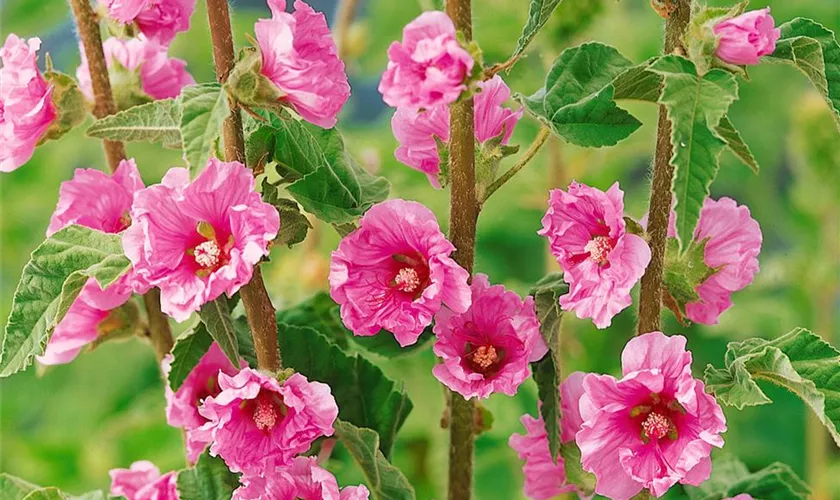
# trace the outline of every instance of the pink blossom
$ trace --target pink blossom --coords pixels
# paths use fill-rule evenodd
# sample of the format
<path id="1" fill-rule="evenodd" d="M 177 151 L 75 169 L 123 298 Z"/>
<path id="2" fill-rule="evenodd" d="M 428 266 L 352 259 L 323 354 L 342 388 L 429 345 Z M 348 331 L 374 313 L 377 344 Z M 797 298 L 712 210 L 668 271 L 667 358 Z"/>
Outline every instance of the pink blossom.
<path id="1" fill-rule="evenodd" d="M 233 500 L 368 500 L 369 492 L 365 486 L 346 487 L 340 490 L 335 477 L 328 471 L 318 466 L 315 457 L 296 457 L 290 465 L 283 467 L 270 466 L 265 473 L 259 475 L 245 476 L 240 481 L 244 484 L 233 493 Z"/>
<path id="2" fill-rule="evenodd" d="M 775 52 L 776 42 L 781 36 L 780 30 L 774 26 L 774 20 L 770 13 L 770 7 L 763 9 L 747 12 L 736 17 L 722 21 L 714 26 L 714 31 L 718 38 L 717 57 L 728 63 L 738 65 L 751 65 L 758 64 L 761 57 Z"/>
<path id="3" fill-rule="evenodd" d="M 344 323 L 356 336 L 372 336 L 384 329 L 394 334 L 401 347 L 413 344 L 444 304 L 457 313 L 464 313 L 470 305 L 470 291 L 467 283 L 468 273 L 449 257 L 455 248 L 441 232 L 434 214 L 427 208 L 419 203 L 397 199 L 385 201 L 371 208 L 362 218 L 358 229 L 343 239 L 332 255 L 329 279 L 332 298 L 341 306 L 341 316 Z"/>
<path id="4" fill-rule="evenodd" d="M 271 205 L 263 202 L 256 191 L 252 172 L 239 162 L 224 163 L 212 157 L 195 180 L 189 182 L 189 172 L 183 168 L 171 168 L 160 183 L 136 193 L 131 211 L 132 226 L 123 233 L 123 246 L 127 256 L 133 263 L 136 280 L 148 286 L 160 287 L 162 311 L 180 322 L 185 320 L 204 304 L 217 298 L 223 293 L 231 296 L 251 279 L 254 266 L 269 252 L 268 243 L 276 237 L 280 224 L 278 211 Z M 141 292 L 144 287 L 136 283 L 134 291 Z"/>
<path id="5" fill-rule="evenodd" d="M 754 500 L 754 499 L 751 495 L 747 494 L 739 494 L 737 496 L 725 499 L 723 500 Z"/>
<path id="6" fill-rule="evenodd" d="M 440 159 L 435 138 L 444 143 L 449 143 L 449 106 L 439 105 L 428 109 L 420 110 L 404 107 L 398 108 L 392 119 L 392 128 L 396 138 L 400 144 L 395 153 L 396 158 L 401 162 L 426 174 L 434 187 L 441 187 L 437 177 L 440 172 Z M 515 126 L 524 112 L 521 108 L 515 111 L 502 105 L 510 96 L 510 90 L 501 77 L 497 75 L 485 82 L 479 82 L 478 87 L 483 90 L 475 96 L 475 137 L 481 145 L 490 139 L 501 136 L 501 144 L 507 144 Z"/>
<path id="7" fill-rule="evenodd" d="M 37 64 L 38 51 L 41 43 L 40 38 L 31 38 L 26 41 L 11 33 L 0 50 L 0 58 L 3 64 L 0 70 L 0 141 L 3 145 L 0 149 L 0 172 L 11 172 L 26 163 L 32 156 L 37 145 L 58 115 L 52 99 L 52 86 L 48 85 L 39 70 Z"/>
<path id="8" fill-rule="evenodd" d="M 216 397 L 221 391 L 218 382 L 219 371 L 228 375 L 236 375 L 238 369 L 231 364 L 217 343 L 213 342 L 208 350 L 189 374 L 177 391 L 173 392 L 168 383 L 165 388 L 166 404 L 166 415 L 167 421 L 171 426 L 184 428 L 186 432 L 187 459 L 194 464 L 210 442 L 202 439 L 195 431 L 208 421 L 199 412 L 199 407 L 204 399 L 208 397 Z M 162 362 L 162 370 L 168 378 L 171 369 L 172 355 L 167 355 Z M 246 367 L 247 363 L 241 362 L 241 367 Z"/>
<path id="9" fill-rule="evenodd" d="M 190 18 L 195 9 L 196 0 L 99 0 L 108 10 L 110 17 L 124 24 L 134 22 L 145 36 L 167 46 L 178 32 L 188 31 L 190 24 Z"/>
<path id="10" fill-rule="evenodd" d="M 650 249 L 641 237 L 627 232 L 623 214 L 623 193 L 616 182 L 606 193 L 574 181 L 566 191 L 555 189 L 551 191 L 548 210 L 542 220 L 543 228 L 537 233 L 548 238 L 551 251 L 563 268 L 565 281 L 570 285 L 569 293 L 560 297 L 559 303 L 564 310 L 573 310 L 579 318 L 591 318 L 598 328 L 607 328 L 611 323 L 612 317 L 631 304 L 630 291 L 643 274 L 650 260 Z"/>
<path id="11" fill-rule="evenodd" d="M 249 368 L 244 368 L 234 377 L 220 371 L 218 381 L 221 392 L 215 397 L 207 397 L 199 410 L 200 414 L 209 421 L 197 430 L 196 438 L 212 442 L 209 453 L 221 456 L 232 471 L 255 475 L 262 474 L 269 463 L 288 464 L 294 456 L 309 449 L 312 442 L 319 437 L 333 435 L 333 424 L 338 414 L 338 408 L 328 385 L 317 382 L 310 382 L 302 375 L 296 373 L 281 383 L 275 379 Z"/>
<path id="12" fill-rule="evenodd" d="M 706 393 L 703 381 L 692 378 L 691 369 L 692 354 L 685 350 L 686 340 L 682 335 L 669 337 L 659 332 L 651 332 L 630 340 L 622 353 L 623 378 L 618 380 L 611 376 L 588 374 L 583 381 L 584 394 L 579 404 L 583 424 L 575 438 L 581 451 L 583 468 L 597 476 L 596 493 L 618 500 L 628 500 L 646 487 L 658 498 L 676 483 L 698 485 L 709 478 L 711 470 L 710 454 L 712 447 L 722 447 L 723 440 L 720 434 L 726 430 L 725 418 L 714 397 Z"/>
<path id="13" fill-rule="evenodd" d="M 547 432 L 541 414 L 536 419 L 526 414 L 520 418 L 527 431 L 525 435 L 512 434 L 508 443 L 518 454 L 520 459 L 525 461 L 523 472 L 525 479 L 524 487 L 525 495 L 536 500 L 543 500 L 552 498 L 563 493 L 574 491 L 575 487 L 567 483 L 564 463 L 562 457 L 558 456 L 556 464 L 550 454 Z M 561 438 L 564 443 L 573 440 L 582 423 L 578 406 L 578 402 L 583 393 L 582 382 L 586 374 L 574 371 L 561 385 Z"/>
<path id="14" fill-rule="evenodd" d="M 110 38 L 103 43 L 107 66 L 113 71 L 115 63 L 130 72 L 139 72 L 142 91 L 153 99 L 164 99 L 177 97 L 185 86 L 194 84 L 195 80 L 186 70 L 186 62 L 177 58 L 169 58 L 167 51 L 167 47 L 142 37 L 128 39 Z M 87 60 L 82 49 L 82 63 L 77 69 L 76 74 L 80 88 L 89 100 L 93 100 L 93 93 Z"/>
<path id="15" fill-rule="evenodd" d="M 457 42 L 455 27 L 451 20 L 445 13 L 438 11 L 430 11 L 422 14 L 403 29 L 403 42 L 393 42 L 388 50 L 389 63 L 379 85 L 379 90 L 387 104 L 394 107 L 426 108 L 453 103 L 467 87 L 465 83 L 474 65 L 473 57 Z"/>
<path id="16" fill-rule="evenodd" d="M 513 396 L 522 382 L 530 376 L 529 362 L 539 360 L 548 352 L 539 330 L 540 325 L 535 312 L 533 298 L 529 296 L 523 301 L 516 293 L 508 291 L 501 285 L 491 286 L 487 275 L 475 274 L 471 284 L 471 307 L 461 314 L 445 308 L 441 309 L 435 317 L 434 333 L 438 336 L 433 351 L 444 361 L 434 367 L 433 373 L 440 382 L 468 399 L 475 397 L 484 399 L 496 391 Z"/>
<path id="17" fill-rule="evenodd" d="M 316 12 L 302 0 L 295 0 L 293 13 L 285 13 L 286 0 L 267 0 L 272 14 L 272 19 L 260 19 L 255 26 L 255 32 L 262 58 L 262 74 L 272 81 L 285 95 L 281 100 L 291 105 L 306 120 L 321 127 L 328 128 L 335 126 L 337 115 L 351 94 L 343 62 L 339 59 L 336 45 L 322 13 Z"/>
<path id="18" fill-rule="evenodd" d="M 137 461 L 132 464 L 129 469 L 112 469 L 109 473 L 111 477 L 111 485 L 110 494 L 114 496 L 121 496 L 129 500 L 178 500 L 179 496 L 176 489 L 177 475 L 174 471 L 161 475 L 158 468 L 148 461 Z"/>

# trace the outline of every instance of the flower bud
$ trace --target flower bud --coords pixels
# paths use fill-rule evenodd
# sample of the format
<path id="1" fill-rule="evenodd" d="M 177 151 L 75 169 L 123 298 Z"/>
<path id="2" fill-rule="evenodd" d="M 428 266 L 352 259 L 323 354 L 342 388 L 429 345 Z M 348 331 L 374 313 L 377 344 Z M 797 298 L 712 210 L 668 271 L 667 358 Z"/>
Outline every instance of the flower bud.
<path id="1" fill-rule="evenodd" d="M 717 23 L 713 29 L 718 38 L 718 44 L 715 56 L 727 63 L 737 65 L 754 65 L 759 63 L 760 57 L 771 54 L 775 51 L 776 42 L 780 37 L 780 30 L 775 27 L 769 8 L 751 11 Z"/>

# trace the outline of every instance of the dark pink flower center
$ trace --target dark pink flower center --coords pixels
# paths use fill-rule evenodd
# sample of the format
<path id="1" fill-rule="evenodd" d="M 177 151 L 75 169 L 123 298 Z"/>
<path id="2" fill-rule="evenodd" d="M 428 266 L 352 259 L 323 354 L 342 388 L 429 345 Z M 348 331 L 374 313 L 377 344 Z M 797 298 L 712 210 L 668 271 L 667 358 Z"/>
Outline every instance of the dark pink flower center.
<path id="1" fill-rule="evenodd" d="M 607 236 L 596 236 L 586 244 L 583 250 L 589 254 L 589 259 L 601 266 L 607 262 L 609 254 L 613 250 L 615 243 L 612 239 Z"/>
<path id="2" fill-rule="evenodd" d="M 127 211 L 119 218 L 118 222 L 117 233 L 121 232 L 131 226 L 132 220 L 130 215 Z"/>
<path id="3" fill-rule="evenodd" d="M 657 440 L 667 435 L 672 425 L 671 421 L 666 417 L 656 412 L 650 412 L 641 425 L 642 431 L 649 439 Z"/>
<path id="4" fill-rule="evenodd" d="M 504 351 L 493 345 L 489 344 L 474 346 L 469 343 L 466 343 L 464 359 L 467 365 L 472 371 L 486 375 L 492 375 L 498 372 L 501 367 L 504 355 Z"/>
<path id="5" fill-rule="evenodd" d="M 419 297 L 428 285 L 430 271 L 427 263 L 424 257 L 418 253 L 410 254 L 393 254 L 392 259 L 394 264 L 391 271 L 393 275 L 389 282 L 389 286 L 395 290 L 410 295 L 413 300 Z"/>
<path id="6" fill-rule="evenodd" d="M 205 399 L 209 397 L 217 397 L 221 391 L 221 389 L 218 383 L 218 375 L 213 375 L 208 378 L 203 386 L 195 393 L 195 403 L 196 407 L 200 406 Z M 199 414 L 200 418 L 206 421 L 206 418 Z"/>
<path id="7" fill-rule="evenodd" d="M 268 433 L 285 417 L 286 408 L 279 396 L 275 393 L 261 389 L 259 393 L 255 399 L 247 403 L 250 408 L 251 416 L 254 423 L 259 430 Z"/>
<path id="8" fill-rule="evenodd" d="M 229 253 L 234 245 L 233 235 L 229 236 L 226 245 L 221 245 L 215 229 L 211 224 L 201 221 L 197 225 L 196 231 L 203 239 L 193 247 L 187 250 L 187 254 L 192 257 L 197 267 L 195 272 L 198 276 L 204 277 L 217 270 L 228 262 L 229 258 Z"/>
<path id="9" fill-rule="evenodd" d="M 632 409 L 629 415 L 639 429 L 640 439 L 645 443 L 667 438 L 673 441 L 678 438 L 678 430 L 677 425 L 685 411 L 681 404 L 673 398 L 666 402 L 661 394 L 653 393 L 648 400 Z"/>

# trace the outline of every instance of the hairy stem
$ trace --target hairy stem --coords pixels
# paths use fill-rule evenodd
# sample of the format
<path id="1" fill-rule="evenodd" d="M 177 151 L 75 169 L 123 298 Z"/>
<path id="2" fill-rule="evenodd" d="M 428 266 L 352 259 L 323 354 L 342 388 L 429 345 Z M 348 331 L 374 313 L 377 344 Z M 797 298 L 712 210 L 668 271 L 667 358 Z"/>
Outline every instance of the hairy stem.
<path id="1" fill-rule="evenodd" d="M 672 200 L 672 188 L 674 168 L 670 161 L 672 156 L 671 135 L 671 126 L 664 107 L 660 105 L 656 145 L 649 206 L 648 236 L 651 253 L 651 260 L 641 281 L 638 334 L 660 330 L 663 277 L 668 223 Z M 682 40 L 690 20 L 691 0 L 668 0 L 673 9 L 666 21 L 664 49 L 665 54 L 683 51 Z"/>
<path id="2" fill-rule="evenodd" d="M 97 119 L 116 113 L 117 109 L 112 93 L 109 76 L 103 49 L 98 20 L 88 0 L 69 0 L 77 28 L 78 35 L 81 40 L 88 63 L 95 104 L 93 112 Z M 123 142 L 104 140 L 103 143 L 108 166 L 112 173 L 116 170 L 121 160 L 125 159 L 126 154 Z"/>
<path id="3" fill-rule="evenodd" d="M 486 202 L 494 192 L 515 176 L 522 168 L 530 162 L 545 143 L 551 133 L 547 127 L 543 127 L 527 150 L 523 154 L 519 159 L 517 163 L 492 183 L 488 187 L 480 203 L 482 204 Z"/>
<path id="4" fill-rule="evenodd" d="M 450 137 L 451 197 L 450 210 L 450 238 L 456 249 L 453 255 L 454 260 L 471 274 L 473 269 L 478 208 L 475 185 L 474 106 L 473 98 L 469 97 L 451 106 Z M 475 428 L 474 423 L 475 405 L 458 394 L 452 393 L 449 462 L 449 500 L 471 500 Z M 462 32 L 468 42 L 472 37 L 472 23 L 471 0 L 446 0 L 446 12 L 453 21 L 457 30 Z"/>
<path id="5" fill-rule="evenodd" d="M 240 293 L 254 341 L 259 368 L 273 372 L 278 371 L 282 366 L 278 348 L 275 312 L 262 277 L 260 268 L 256 267 L 250 282 L 241 288 Z M 235 64 L 234 51 L 229 12 L 227 0 L 207 0 L 208 15 L 213 47 L 214 62 L 218 81 L 224 83 Z M 223 129 L 224 147 L 226 160 L 244 162 L 244 141 L 241 117 L 239 110 L 235 103 L 231 103 L 231 113 L 224 123 Z"/>
<path id="6" fill-rule="evenodd" d="M 94 97 L 94 116 L 101 118 L 115 113 L 117 109 L 112 92 L 102 42 L 98 20 L 88 0 L 69 0 L 78 31 L 88 63 Z M 169 352 L 173 344 L 173 338 L 167 317 L 161 312 L 159 291 L 153 288 L 143 298 L 148 318 L 148 335 L 159 360 Z M 123 142 L 103 140 L 106 159 L 112 174 L 118 167 L 120 162 L 126 158 L 125 148 Z"/>
<path id="7" fill-rule="evenodd" d="M 347 48 L 349 29 L 352 24 L 358 6 L 359 0 L 339 0 L 338 7 L 336 13 L 336 19 L 333 30 L 334 37 L 337 45 L 339 58 L 343 59 L 347 53 Z"/>

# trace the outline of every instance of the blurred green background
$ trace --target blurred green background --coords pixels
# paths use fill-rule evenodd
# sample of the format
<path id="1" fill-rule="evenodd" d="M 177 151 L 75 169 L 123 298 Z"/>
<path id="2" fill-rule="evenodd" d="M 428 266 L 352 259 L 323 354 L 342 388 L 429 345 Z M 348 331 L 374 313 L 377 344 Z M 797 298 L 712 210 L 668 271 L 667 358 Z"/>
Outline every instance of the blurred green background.
<path id="1" fill-rule="evenodd" d="M 755 336 L 773 337 L 803 325 L 838 345 L 840 202 L 840 138 L 824 102 L 791 66 L 762 65 L 751 70 L 730 115 L 763 167 L 758 177 L 725 152 L 713 196 L 730 196 L 749 207 L 764 231 L 760 273 L 752 286 L 734 296 L 735 305 L 716 327 L 681 327 L 668 315 L 666 332 L 686 334 L 699 376 L 707 362 L 720 365 L 727 341 Z M 106 344 L 69 364 L 40 372 L 34 368 L 0 382 L 0 469 L 41 485 L 55 485 L 73 494 L 109 485 L 107 470 L 147 458 L 165 470 L 184 467 L 180 432 L 165 423 L 163 385 L 151 348 L 138 340 Z M 647 205 L 648 173 L 655 132 L 655 108 L 646 104 L 627 105 L 646 124 L 628 140 L 611 149 L 583 150 L 552 140 L 532 163 L 487 204 L 479 222 L 476 270 L 523 294 L 541 275 L 557 269 L 537 231 L 550 187 L 565 187 L 572 178 L 603 189 L 619 179 L 630 215 L 642 217 Z M 375 91 L 390 42 L 399 38 L 402 27 L 425 8 L 434 8 L 435 0 L 362 0 L 348 39 L 347 66 L 354 92 L 339 123 L 355 156 L 393 182 L 392 196 L 418 200 L 435 210 L 445 228 L 448 215 L 447 191 L 433 191 L 423 175 L 394 161 L 390 114 Z M 105 168 L 100 144 L 80 131 L 40 147 L 27 165 L 0 178 L 1 253 L 0 315 L 7 317 L 14 288 L 30 252 L 41 242 L 61 184 L 79 167 Z M 739 412 L 725 407 L 729 425 L 724 452 L 739 455 L 753 470 L 781 460 L 818 484 L 819 499 L 840 499 L 840 455 L 825 433 L 806 433 L 807 412 L 801 402 L 784 391 L 768 388 L 773 404 Z M 507 80 L 514 92 L 531 93 L 541 86 L 546 67 L 564 47 L 593 39 L 611 44 L 636 62 L 657 54 L 661 43 L 662 21 L 644 0 L 566 0 Z M 396 446 L 395 461 L 415 485 L 419 499 L 444 498 L 448 434 L 439 428 L 444 393 L 431 374 L 435 356 L 429 350 L 397 361 L 376 360 L 392 378 L 403 381 L 415 405 Z M 521 499 L 521 464 L 506 442 L 512 433 L 523 432 L 518 417 L 536 412 L 536 386 L 529 380 L 514 398 L 493 395 L 484 405 L 496 416 L 493 429 L 476 440 L 476 499 Z M 328 259 L 339 238 L 330 228 L 317 225 L 307 241 L 291 251 L 277 247 L 264 272 L 277 307 L 290 306 L 327 286 Z M 79 58 L 66 4 L 61 0 L 2 0 L 0 35 L 40 36 L 59 70 L 74 74 Z M 590 322 L 567 318 L 564 334 L 564 369 L 617 373 L 621 348 L 634 331 L 634 310 L 625 310 L 606 331 L 596 330 Z M 475 35 L 488 62 L 502 61 L 511 53 L 527 14 L 526 0 L 475 0 Z M 214 79 L 204 3 L 200 1 L 189 32 L 177 37 L 170 52 L 186 61 L 198 82 Z M 752 9 L 770 5 L 779 24 L 799 15 L 814 18 L 837 32 L 840 27 L 840 1 L 833 0 L 753 1 Z M 177 153 L 145 144 L 128 144 L 129 156 L 134 156 L 147 183 L 157 182 L 165 170 L 180 163 Z M 234 33 L 241 48 L 257 17 L 269 16 L 264 2 L 239 0 L 234 6 Z M 340 452 L 330 466 L 344 484 L 360 481 L 359 474 Z M 512 143 L 528 145 L 539 127 L 526 116 L 517 127 Z M 333 19 L 335 1 L 310 2 Z M 668 497 L 682 497 L 678 487 Z"/>

